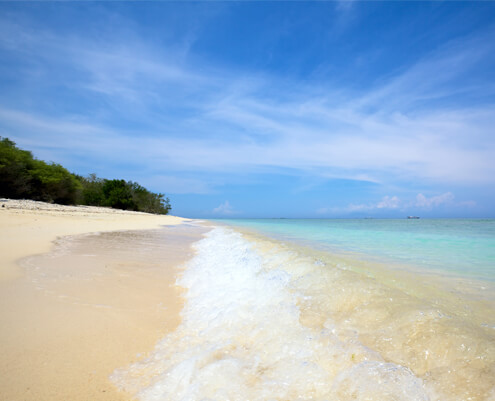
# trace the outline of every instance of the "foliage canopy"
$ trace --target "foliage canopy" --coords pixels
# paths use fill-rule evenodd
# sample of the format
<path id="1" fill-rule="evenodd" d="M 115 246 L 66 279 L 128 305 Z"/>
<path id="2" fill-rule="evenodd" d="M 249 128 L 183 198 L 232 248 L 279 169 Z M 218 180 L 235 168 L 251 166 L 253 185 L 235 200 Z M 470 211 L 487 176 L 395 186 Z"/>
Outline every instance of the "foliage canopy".
<path id="1" fill-rule="evenodd" d="M 135 182 L 115 179 L 110 180 L 98 178 L 95 174 L 91 174 L 87 177 L 78 176 L 71 173 L 61 165 L 54 163 L 48 163 L 34 158 L 31 152 L 17 148 L 15 143 L 7 138 L 0 137 L 0 196 L 15 199 L 30 199 L 63 204 L 79 204 L 95 206 L 104 206 L 121 209 L 147 212 L 158 214 L 166 214 L 171 210 L 170 201 L 164 194 L 153 193 Z"/>

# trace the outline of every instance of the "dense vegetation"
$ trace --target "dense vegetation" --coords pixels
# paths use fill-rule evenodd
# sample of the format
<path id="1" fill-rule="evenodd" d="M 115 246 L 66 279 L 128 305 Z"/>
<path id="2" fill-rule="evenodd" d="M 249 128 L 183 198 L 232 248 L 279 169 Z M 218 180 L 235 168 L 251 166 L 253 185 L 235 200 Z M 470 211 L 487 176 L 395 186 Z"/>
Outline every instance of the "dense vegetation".
<path id="1" fill-rule="evenodd" d="M 111 180 L 98 178 L 95 174 L 85 177 L 74 175 L 59 164 L 45 162 L 34 158 L 31 152 L 19 149 L 13 141 L 0 137 L 0 196 L 15 199 L 30 199 L 63 204 L 103 206 L 127 210 L 140 211 L 159 214 L 167 214 L 171 208 L 169 200 L 162 194 L 153 193 L 135 182 L 115 179 Z"/>

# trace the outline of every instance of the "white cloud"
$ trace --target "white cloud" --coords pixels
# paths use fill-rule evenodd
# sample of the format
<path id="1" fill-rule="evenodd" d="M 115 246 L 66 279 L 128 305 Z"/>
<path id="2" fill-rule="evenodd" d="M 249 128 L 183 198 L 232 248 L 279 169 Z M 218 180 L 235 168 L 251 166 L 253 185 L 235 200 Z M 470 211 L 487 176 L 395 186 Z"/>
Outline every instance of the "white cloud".
<path id="1" fill-rule="evenodd" d="M 367 204 L 354 204 L 350 203 L 346 208 L 342 209 L 343 211 L 354 212 L 364 211 L 371 210 L 377 207 L 375 206 L 377 205 Z"/>
<path id="2" fill-rule="evenodd" d="M 227 200 L 221 204 L 217 207 L 213 209 L 213 213 L 215 214 L 226 215 L 231 215 L 235 213 L 236 213 L 234 209 L 230 204 L 228 200 Z"/>
<path id="3" fill-rule="evenodd" d="M 341 208 L 336 207 L 332 208 L 321 208 L 317 210 L 317 214 L 341 213 L 346 212 L 364 212 L 376 210 L 401 210 L 420 209 L 429 210 L 445 206 L 458 207 L 472 207 L 476 206 L 476 202 L 472 201 L 468 201 L 454 202 L 455 196 L 450 192 L 428 197 L 422 194 L 418 194 L 414 200 L 402 200 L 396 196 L 385 196 L 379 201 L 374 203 L 360 204 L 354 204 L 352 203 L 345 207 Z"/>
<path id="4" fill-rule="evenodd" d="M 448 192 L 443 194 L 435 196 L 429 198 L 420 193 L 417 195 L 415 204 L 413 205 L 420 208 L 429 209 L 445 204 L 451 204 L 454 200 L 454 195 L 450 192 Z"/>
<path id="5" fill-rule="evenodd" d="M 377 209 L 395 209 L 399 208 L 400 204 L 400 199 L 396 196 L 384 196 L 380 201 L 376 203 L 362 204 L 350 204 L 340 211 L 350 212 L 369 211 Z"/>
<path id="6" fill-rule="evenodd" d="M 277 81 L 275 77 L 261 77 L 212 67 L 202 61 L 202 69 L 195 68 L 168 48 L 157 49 L 135 37 L 123 37 L 121 42 L 99 43 L 42 32 L 31 32 L 26 26 L 14 27 L 10 26 L 4 36 L 16 41 L 16 46 L 5 42 L 2 46 L 22 49 L 30 60 L 41 58 L 48 81 L 80 91 L 103 96 L 112 114 L 104 110 L 99 114 L 50 116 L 42 111 L 15 110 L 9 98 L 9 109 L 0 107 L 1 131 L 32 146 L 33 150 L 45 148 L 48 144 L 69 159 L 74 154 L 83 154 L 115 164 L 133 161 L 144 168 L 167 171 L 251 173 L 272 169 L 292 169 L 324 177 L 364 180 L 386 184 L 416 180 L 436 183 L 485 185 L 495 183 L 495 140 L 493 134 L 495 123 L 495 106 L 451 104 L 448 109 L 429 104 L 429 100 L 451 96 L 456 93 L 477 93 L 479 87 L 459 84 L 459 78 L 494 48 L 493 43 L 482 36 L 452 43 L 375 87 L 352 93 L 340 88 L 314 88 L 293 82 L 288 85 Z M 372 205 L 350 205 L 356 210 L 368 208 L 399 208 L 400 201 L 391 197 Z M 49 73 L 53 64 L 79 75 L 74 81 Z M 130 129 L 120 121 L 121 117 L 130 118 L 136 128 Z M 424 199 L 415 201 L 435 207 L 439 201 Z M 485 85 L 484 93 L 493 93 L 495 88 Z"/>
<path id="7" fill-rule="evenodd" d="M 400 201 L 398 197 L 396 196 L 388 197 L 390 196 L 385 196 L 381 201 L 376 204 L 376 208 L 381 209 L 396 209 L 399 207 Z"/>

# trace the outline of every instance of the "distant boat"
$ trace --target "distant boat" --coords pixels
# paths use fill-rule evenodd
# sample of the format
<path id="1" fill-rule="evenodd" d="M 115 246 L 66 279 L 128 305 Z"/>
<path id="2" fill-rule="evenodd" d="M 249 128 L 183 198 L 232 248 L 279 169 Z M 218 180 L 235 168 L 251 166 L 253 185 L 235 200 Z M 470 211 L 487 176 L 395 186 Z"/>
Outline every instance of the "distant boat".
<path id="1" fill-rule="evenodd" d="M 418 219 L 421 217 L 415 216 L 408 216 L 407 219 Z"/>

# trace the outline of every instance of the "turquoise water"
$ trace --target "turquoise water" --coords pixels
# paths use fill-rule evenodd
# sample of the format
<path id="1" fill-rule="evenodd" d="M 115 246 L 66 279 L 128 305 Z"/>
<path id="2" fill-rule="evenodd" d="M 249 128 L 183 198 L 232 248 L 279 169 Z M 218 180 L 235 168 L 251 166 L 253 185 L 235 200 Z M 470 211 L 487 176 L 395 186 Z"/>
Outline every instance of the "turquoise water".
<path id="1" fill-rule="evenodd" d="M 495 281 L 495 219 L 339 219 L 229 219 L 220 221 L 230 225 L 248 228 L 281 240 L 294 241 L 329 251 L 346 251 L 355 252 L 375 257 L 394 260 L 398 262 L 433 270 L 487 280 Z"/>
<path id="2" fill-rule="evenodd" d="M 127 368 L 116 370 L 111 378 L 114 384 L 142 401 L 208 400 L 257 401 L 283 400 L 346 401 L 491 401 L 495 400 L 495 308 L 493 272 L 495 221 L 489 220 L 232 220 L 211 224 L 201 240 L 193 244 L 194 257 L 185 264 L 176 284 L 185 289 L 181 324 L 158 343 L 151 355 Z M 428 274 L 440 271 L 455 274 Z"/>

